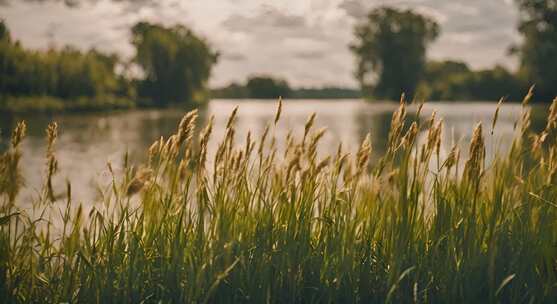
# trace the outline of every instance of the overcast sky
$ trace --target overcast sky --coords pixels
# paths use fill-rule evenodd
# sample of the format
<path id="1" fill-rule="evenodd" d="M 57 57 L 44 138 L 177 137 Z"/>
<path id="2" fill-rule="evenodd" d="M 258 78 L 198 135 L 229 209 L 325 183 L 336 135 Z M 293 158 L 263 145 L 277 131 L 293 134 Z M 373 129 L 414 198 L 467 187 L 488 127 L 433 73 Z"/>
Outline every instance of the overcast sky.
<path id="1" fill-rule="evenodd" d="M 474 68 L 487 68 L 500 63 L 512 68 L 517 64 L 515 59 L 507 56 L 507 47 L 520 39 L 516 31 L 517 11 L 512 0 L 421 0 L 407 1 L 385 0 L 152 0 L 87 0 L 75 7 L 67 7 L 62 0 L 0 0 L 0 17 L 6 21 L 14 37 L 30 48 L 43 48 L 53 44 L 59 46 L 70 44 L 84 49 L 94 47 L 104 51 L 117 52 L 125 56 L 133 56 L 133 49 L 129 43 L 129 28 L 138 20 L 147 20 L 168 25 L 179 23 L 188 26 L 208 40 L 222 54 L 209 83 L 214 86 L 224 85 L 232 81 L 243 81 L 250 74 L 273 74 L 287 79 L 293 86 L 319 86 L 323 85 L 356 86 L 353 74 L 355 61 L 347 46 L 352 40 L 353 25 L 371 8 L 380 5 L 411 8 L 435 18 L 441 26 L 442 33 L 428 53 L 431 58 L 442 59 L 451 58 L 465 61 Z"/>

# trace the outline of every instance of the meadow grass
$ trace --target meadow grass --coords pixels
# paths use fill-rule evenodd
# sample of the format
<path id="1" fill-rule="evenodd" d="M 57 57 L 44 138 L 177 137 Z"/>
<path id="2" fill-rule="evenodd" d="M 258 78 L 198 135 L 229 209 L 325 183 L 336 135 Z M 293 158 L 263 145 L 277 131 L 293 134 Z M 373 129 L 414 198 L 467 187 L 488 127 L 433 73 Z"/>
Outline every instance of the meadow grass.
<path id="1" fill-rule="evenodd" d="M 557 303 L 557 144 L 554 139 L 557 122 L 557 98 L 552 104 L 544 131 L 535 134 L 529 127 L 529 94 L 523 101 L 523 115 L 517 124 L 516 137 L 509 151 L 497 153 L 487 165 L 484 135 L 497 124 L 498 107 L 491 126 L 476 125 L 466 158 L 455 145 L 444 158 L 440 152 L 443 123 L 434 116 L 426 122 L 408 120 L 404 101 L 393 115 L 386 153 L 370 163 L 373 150 L 368 136 L 352 154 L 339 146 L 337 153 L 326 157 L 316 151 L 324 130 L 314 130 L 314 114 L 297 136 L 288 133 L 286 148 L 278 150 L 273 131 L 281 117 L 282 102 L 264 134 L 255 141 L 249 133 L 241 146 L 235 146 L 234 109 L 214 157 L 208 157 L 208 143 L 212 130 L 212 118 L 198 136 L 194 136 L 197 112 L 186 113 L 174 135 L 158 140 L 148 149 L 148 162 L 140 167 L 127 164 L 121 174 L 108 165 L 113 182 L 89 211 L 74 202 L 69 181 L 64 199 L 53 194 L 52 178 L 57 172 L 56 148 L 57 126 L 54 122 L 47 130 L 46 168 L 36 169 L 45 175 L 44 187 L 30 209 L 19 206 L 17 195 L 23 184 L 19 171 L 25 124 L 21 122 L 13 132 L 11 147 L 0 158 L 0 298 L 2 303 L 181 303 L 219 303 L 238 302 L 271 303 Z M 417 135 L 425 130 L 428 140 L 419 145 Z"/>

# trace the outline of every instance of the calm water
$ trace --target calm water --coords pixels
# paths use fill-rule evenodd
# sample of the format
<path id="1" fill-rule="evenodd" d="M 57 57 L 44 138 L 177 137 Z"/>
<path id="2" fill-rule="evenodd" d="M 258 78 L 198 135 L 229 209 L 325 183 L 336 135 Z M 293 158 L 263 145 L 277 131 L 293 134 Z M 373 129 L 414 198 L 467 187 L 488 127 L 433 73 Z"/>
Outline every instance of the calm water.
<path id="1" fill-rule="evenodd" d="M 16 122 L 22 119 L 26 120 L 28 127 L 28 136 L 22 145 L 23 151 L 22 170 L 28 188 L 20 197 L 26 202 L 40 190 L 45 169 L 45 128 L 50 121 L 58 121 L 60 132 L 56 147 L 56 152 L 60 169 L 55 181 L 59 192 L 63 192 L 65 179 L 71 180 L 74 197 L 88 203 L 95 199 L 98 186 L 105 187 L 109 180 L 106 164 L 109 160 L 117 171 L 121 168 L 124 154 L 128 150 L 132 164 L 139 164 L 146 159 L 146 151 L 151 144 L 162 135 L 166 137 L 173 133 L 184 112 L 176 109 L 158 110 L 137 110 L 115 113 L 40 115 L 12 117 L 0 117 L 0 150 L 4 150 L 9 142 L 9 135 Z M 335 152 L 341 140 L 345 148 L 355 150 L 367 133 L 371 132 L 375 155 L 381 155 L 385 147 L 392 113 L 397 107 L 397 103 L 367 103 L 360 100 L 325 101 L 297 100 L 284 102 L 281 122 L 275 132 L 279 148 L 283 143 L 288 130 L 293 130 L 295 135 L 301 136 L 308 116 L 313 112 L 317 113 L 316 126 L 329 128 L 319 147 L 321 153 Z M 420 119 L 426 120 L 435 109 L 439 117 L 444 119 L 443 153 L 447 153 L 454 141 L 466 148 L 474 125 L 479 121 L 483 122 L 487 144 L 487 156 L 491 155 L 495 149 L 504 150 L 508 148 L 515 131 L 515 124 L 520 115 L 520 105 L 510 104 L 502 107 L 494 136 L 490 135 L 491 120 L 496 107 L 495 103 L 433 103 L 425 105 Z M 265 101 L 214 100 L 200 111 L 200 122 L 205 123 L 211 115 L 215 115 L 215 126 L 210 147 L 214 152 L 218 140 L 224 136 L 224 128 L 229 115 L 235 106 L 239 105 L 237 124 L 237 144 L 242 144 L 249 129 L 256 138 L 274 118 L 277 103 Z M 542 129 L 545 122 L 545 107 L 535 107 L 532 116 L 534 128 Z M 418 138 L 423 141 L 427 135 L 424 131 Z"/>

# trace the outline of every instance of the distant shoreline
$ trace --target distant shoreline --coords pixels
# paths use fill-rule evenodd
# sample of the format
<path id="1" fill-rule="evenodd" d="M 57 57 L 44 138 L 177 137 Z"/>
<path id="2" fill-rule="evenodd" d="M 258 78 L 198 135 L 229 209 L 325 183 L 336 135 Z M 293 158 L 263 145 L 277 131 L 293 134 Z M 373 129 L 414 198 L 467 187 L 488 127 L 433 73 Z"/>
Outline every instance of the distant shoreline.
<path id="1" fill-rule="evenodd" d="M 154 105 L 154 103 L 143 100 L 136 100 L 128 98 L 111 96 L 97 97 L 83 97 L 75 99 L 64 99 L 47 96 L 41 96 L 39 97 L 0 97 L 0 114 L 28 114 L 41 113 L 45 114 L 56 113 L 82 113 L 103 112 L 122 111 L 134 109 L 159 109 L 179 107 L 189 109 L 196 108 L 205 104 L 212 100 L 219 101 L 242 102 L 276 102 L 279 98 L 246 98 L 218 97 L 210 98 L 206 101 L 202 102 L 171 104 L 163 107 Z M 346 98 L 312 98 L 291 97 L 282 99 L 286 101 L 306 101 L 311 100 L 333 102 L 341 102 L 359 100 L 370 103 L 397 103 L 399 101 L 379 100 L 362 97 Z M 472 104 L 481 103 L 496 103 L 498 100 L 426 100 L 426 103 L 468 103 Z M 508 104 L 515 104 L 520 103 L 519 99 L 504 102 Z M 543 105 L 548 104 L 552 101 L 533 103 Z"/>

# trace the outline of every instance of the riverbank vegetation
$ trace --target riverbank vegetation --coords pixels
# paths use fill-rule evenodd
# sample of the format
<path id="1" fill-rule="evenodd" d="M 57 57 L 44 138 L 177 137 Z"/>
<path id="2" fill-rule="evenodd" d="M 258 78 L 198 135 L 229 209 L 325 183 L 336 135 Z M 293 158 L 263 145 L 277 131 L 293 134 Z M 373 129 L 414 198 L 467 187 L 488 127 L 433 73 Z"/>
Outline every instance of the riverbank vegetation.
<path id="1" fill-rule="evenodd" d="M 355 38 L 350 47 L 357 60 L 356 76 L 364 95 L 371 99 L 396 100 L 401 91 L 417 99 L 436 100 L 497 100 L 501 95 L 512 101 L 520 101 L 522 92 L 535 83 L 537 90 L 532 100 L 549 103 L 557 93 L 556 63 L 554 59 L 557 55 L 557 12 L 554 1 L 514 0 L 520 11 L 518 31 L 523 37 L 521 43 L 509 46 L 509 54 L 518 57 L 519 65 L 517 71 L 511 71 L 500 65 L 480 70 L 472 70 L 465 63 L 448 59 L 444 61 L 433 61 L 427 58 L 427 50 L 443 30 L 434 18 L 409 9 L 401 9 L 390 7 L 381 7 L 374 9 L 355 26 L 354 33 Z"/>
<path id="2" fill-rule="evenodd" d="M 508 46 L 510 54 L 518 59 L 518 68 L 513 71 L 501 65 L 479 70 L 472 69 L 465 63 L 451 59 L 433 60 L 427 56 L 428 49 L 442 33 L 442 28 L 434 18 L 413 10 L 390 7 L 378 7 L 370 11 L 365 18 L 359 19 L 354 29 L 354 38 L 349 47 L 356 58 L 355 76 L 360 85 L 359 89 L 334 87 L 312 88 L 292 88 L 286 80 L 272 75 L 250 75 L 243 84 L 235 83 L 211 90 L 206 87 L 218 54 L 207 41 L 182 25 L 168 26 L 140 21 L 131 28 L 131 44 L 135 49 L 134 57 L 125 59 L 113 54 L 105 54 L 96 50 L 84 51 L 69 47 L 53 48 L 39 51 L 25 49 L 12 37 L 6 24 L 0 21 L 0 111 L 46 111 L 126 108 L 136 106 L 166 106 L 170 104 L 184 104 L 194 106 L 211 98 L 257 98 L 274 99 L 280 96 L 287 98 L 365 98 L 373 100 L 396 100 L 401 92 L 414 99 L 452 101 L 494 101 L 504 95 L 508 101 L 520 101 L 522 93 L 534 84 L 537 89 L 532 101 L 549 103 L 557 93 L 556 61 L 557 55 L 557 13 L 553 1 L 514 0 L 520 11 L 517 30 L 523 38 L 519 44 Z"/>
<path id="3" fill-rule="evenodd" d="M 214 98 L 239 99 L 269 99 L 274 100 L 279 96 L 291 99 L 337 99 L 362 98 L 361 90 L 357 89 L 334 87 L 297 88 L 292 88 L 286 80 L 277 78 L 270 75 L 257 75 L 249 77 L 244 83 L 232 83 L 226 86 L 212 90 L 211 95 Z"/>
<path id="4" fill-rule="evenodd" d="M 0 22 L 0 111 L 16 112 L 39 111 L 72 111 L 105 110 L 128 108 L 136 106 L 165 106 L 171 104 L 194 104 L 207 100 L 206 84 L 212 67 L 217 59 L 217 55 L 206 42 L 183 26 L 168 27 L 142 22 L 135 25 L 132 30 L 132 43 L 136 49 L 136 55 L 131 61 L 127 61 L 114 54 L 105 54 L 96 50 L 83 51 L 70 47 L 65 47 L 61 49 L 51 48 L 45 51 L 35 51 L 26 49 L 11 37 L 9 29 L 4 22 Z M 133 73 L 133 66 L 140 72 Z"/>
<path id="5" fill-rule="evenodd" d="M 25 123 L 21 122 L 13 132 L 11 147 L 0 157 L 0 297 L 7 303 L 50 302 L 103 303 L 107 302 L 172 303 L 268 302 L 273 303 L 461 303 L 484 302 L 498 303 L 557 302 L 557 202 L 557 144 L 554 140 L 557 126 L 557 100 L 550 106 L 546 127 L 538 134 L 530 129 L 530 94 L 523 100 L 522 115 L 516 125 L 516 136 L 509 151 L 493 150 L 494 155 L 486 155 L 484 139 L 492 134 L 499 113 L 496 109 L 491 125 L 477 125 L 467 147 L 455 145 L 447 151 L 442 150 L 443 124 L 434 114 L 427 121 L 411 120 L 404 102 L 392 116 L 387 153 L 376 156 L 367 136 L 356 151 L 347 151 L 340 145 L 334 156 L 319 153 L 319 143 L 326 129 L 315 130 L 313 114 L 302 129 L 288 133 L 285 147 L 276 146 L 275 128 L 281 117 L 281 103 L 274 118 L 260 138 L 235 132 L 236 108 L 232 113 L 216 151 L 208 151 L 213 119 L 199 133 L 195 132 L 196 111 L 185 114 L 174 135 L 153 142 L 146 163 L 138 166 L 125 161 L 123 169 L 106 164 L 112 183 L 100 189 L 97 201 L 84 202 L 72 194 L 71 180 L 66 182 L 64 195 L 56 192 L 57 163 L 57 123 L 48 126 L 45 166 L 34 170 L 44 176 L 44 186 L 26 206 L 17 196 L 24 184 L 19 172 L 22 166 L 20 144 L 25 135 Z"/>

